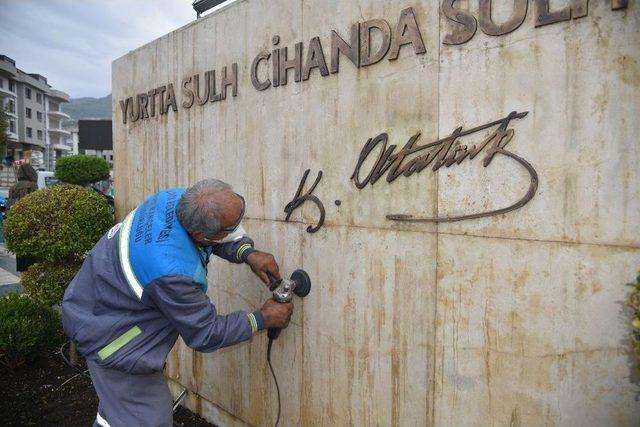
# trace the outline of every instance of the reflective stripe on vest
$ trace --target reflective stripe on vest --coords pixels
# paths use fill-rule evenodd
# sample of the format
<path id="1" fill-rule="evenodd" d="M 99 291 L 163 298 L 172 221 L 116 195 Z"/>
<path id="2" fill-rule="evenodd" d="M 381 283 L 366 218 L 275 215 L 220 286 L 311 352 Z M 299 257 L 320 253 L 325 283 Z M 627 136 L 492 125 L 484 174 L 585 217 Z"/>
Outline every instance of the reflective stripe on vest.
<path id="1" fill-rule="evenodd" d="M 104 360 L 110 356 L 124 346 L 133 339 L 141 333 L 143 332 L 138 326 L 134 326 L 126 332 L 118 337 L 106 346 L 104 347 L 97 353 L 101 360 Z"/>
<path id="2" fill-rule="evenodd" d="M 98 412 L 96 416 L 96 422 L 99 426 L 106 427 L 110 427 L 110 425 Z"/>
<path id="3" fill-rule="evenodd" d="M 129 251 L 129 246 L 131 230 L 136 210 L 135 208 L 133 211 L 129 213 L 122 223 L 120 230 L 118 243 L 120 264 L 126 280 L 135 295 L 140 299 L 142 298 L 143 288 L 142 284 L 138 280 L 134 272 L 130 262 Z"/>

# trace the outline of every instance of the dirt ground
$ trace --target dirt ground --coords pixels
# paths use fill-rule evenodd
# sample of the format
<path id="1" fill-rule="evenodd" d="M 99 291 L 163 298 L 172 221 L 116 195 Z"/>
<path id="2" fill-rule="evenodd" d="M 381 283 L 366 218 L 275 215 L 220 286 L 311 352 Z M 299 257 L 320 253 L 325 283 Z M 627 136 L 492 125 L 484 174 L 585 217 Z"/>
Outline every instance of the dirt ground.
<path id="1" fill-rule="evenodd" d="M 91 426 L 96 416 L 98 401 L 90 381 L 82 375 L 75 376 L 78 372 L 65 364 L 58 352 L 54 350 L 46 353 L 43 357 L 28 365 L 11 371 L 0 366 L 0 403 L 1 425 L 8 426 Z M 174 426 L 195 427 L 215 427 L 181 406 L 174 415 Z M 82 364 L 82 370 L 87 368 Z"/>

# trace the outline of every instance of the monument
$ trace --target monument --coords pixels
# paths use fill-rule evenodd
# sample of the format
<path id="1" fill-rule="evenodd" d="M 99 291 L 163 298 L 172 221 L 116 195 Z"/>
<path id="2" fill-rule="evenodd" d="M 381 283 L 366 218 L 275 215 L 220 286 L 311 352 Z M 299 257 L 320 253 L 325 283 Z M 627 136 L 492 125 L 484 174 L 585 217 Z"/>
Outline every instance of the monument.
<path id="1" fill-rule="evenodd" d="M 133 51 L 113 62 L 114 166 L 117 212 L 120 218 L 152 192 L 214 176 L 230 182 L 247 201 L 246 228 L 261 249 L 273 252 L 285 274 L 304 267 L 315 283 L 309 296 L 297 302 L 292 323 L 274 344 L 273 361 L 283 395 L 281 425 L 570 426 L 634 425 L 640 417 L 627 341 L 631 322 L 624 310 L 625 286 L 640 271 L 640 119 L 640 10 L 636 1 L 539 0 L 339 1 L 246 0 L 236 2 Z M 165 369 L 175 394 L 187 387 L 187 405 L 218 425 L 272 425 L 276 418 L 275 388 L 266 363 L 266 336 L 255 336 L 251 342 L 211 354 L 199 354 L 178 342 Z M 209 270 L 209 295 L 221 312 L 255 309 L 270 293 L 249 271 L 215 259 Z"/>

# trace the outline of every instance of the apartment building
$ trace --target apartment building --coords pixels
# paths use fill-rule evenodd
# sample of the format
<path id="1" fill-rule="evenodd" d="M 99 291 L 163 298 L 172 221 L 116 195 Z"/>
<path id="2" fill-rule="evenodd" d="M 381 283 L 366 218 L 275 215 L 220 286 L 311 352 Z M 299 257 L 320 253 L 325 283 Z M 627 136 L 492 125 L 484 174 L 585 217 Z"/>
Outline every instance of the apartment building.
<path id="1" fill-rule="evenodd" d="M 27 73 L 17 68 L 14 60 L 4 55 L 0 55 L 0 105 L 8 112 L 9 120 L 9 135 L 10 139 L 5 156 L 10 159 L 17 160 L 29 159 L 34 166 L 50 170 L 54 170 L 56 159 L 71 152 L 73 147 L 70 133 L 62 128 L 62 121 L 70 117 L 59 109 L 61 104 L 69 101 L 69 95 L 50 86 L 45 77 L 39 74 L 33 74 Z"/>

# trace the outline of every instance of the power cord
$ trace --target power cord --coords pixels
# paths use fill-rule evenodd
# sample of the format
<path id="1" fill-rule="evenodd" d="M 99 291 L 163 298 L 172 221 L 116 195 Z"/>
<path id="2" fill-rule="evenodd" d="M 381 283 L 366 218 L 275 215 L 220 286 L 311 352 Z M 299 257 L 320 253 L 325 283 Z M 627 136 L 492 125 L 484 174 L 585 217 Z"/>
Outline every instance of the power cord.
<path id="1" fill-rule="evenodd" d="M 91 381 L 91 377 L 88 374 L 88 370 L 84 371 L 70 363 L 70 361 L 65 357 L 64 350 L 65 346 L 69 345 L 69 341 L 65 341 L 61 346 L 59 351 L 62 358 L 67 365 L 81 374 Z"/>
<path id="2" fill-rule="evenodd" d="M 271 352 L 272 346 L 274 339 L 270 337 L 268 342 L 267 357 L 268 364 L 274 381 L 276 386 L 277 396 L 278 407 L 277 416 L 275 427 L 278 426 L 281 414 L 281 402 L 280 391 L 278 383 L 271 361 Z"/>

